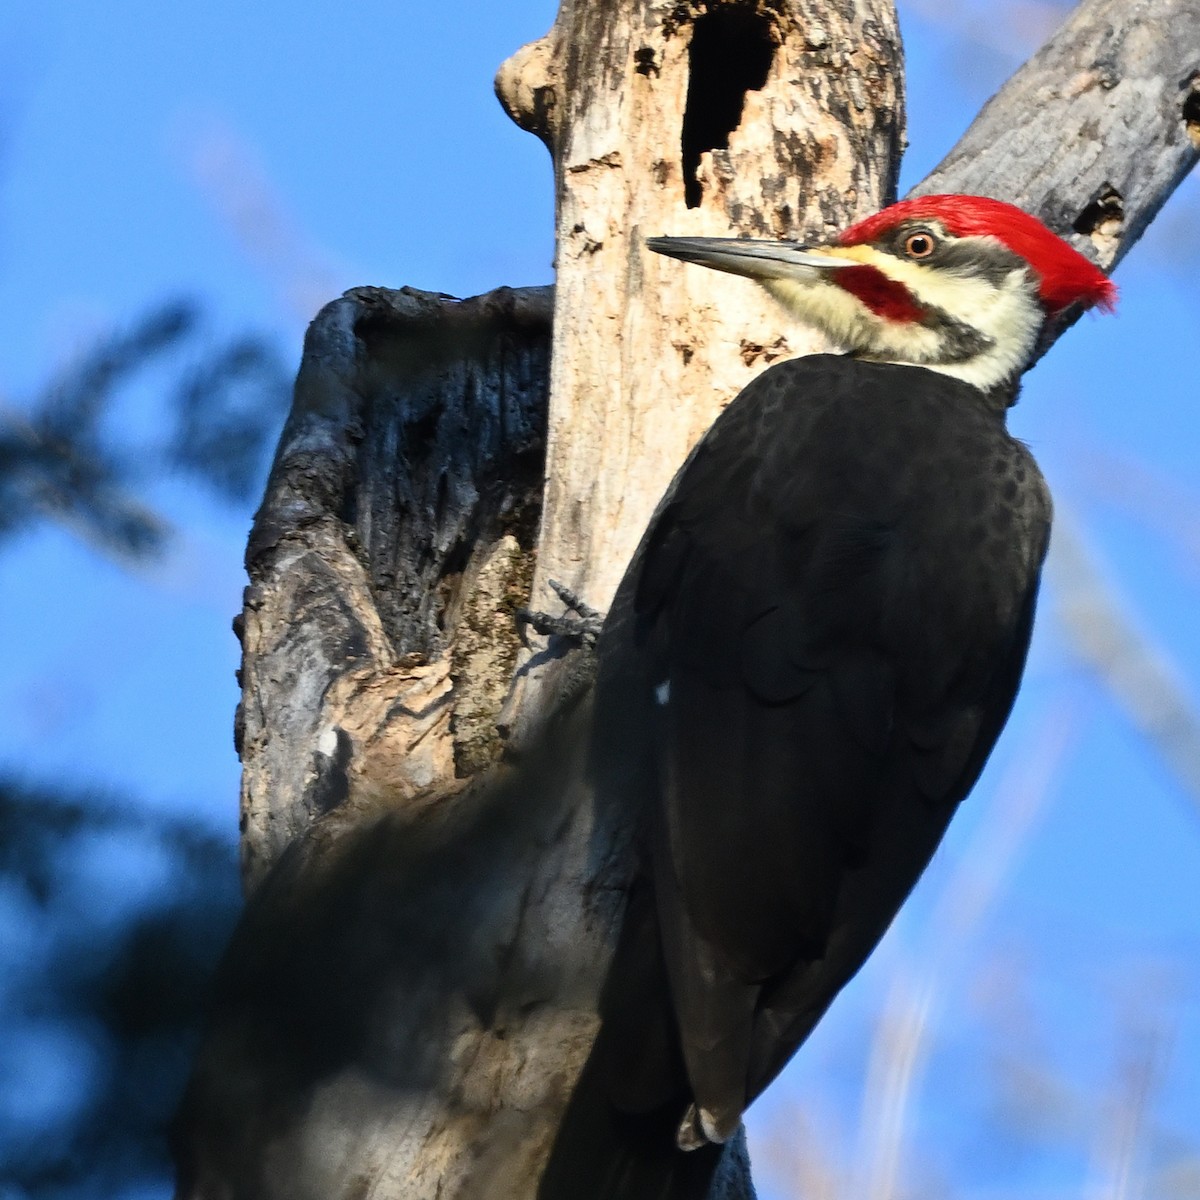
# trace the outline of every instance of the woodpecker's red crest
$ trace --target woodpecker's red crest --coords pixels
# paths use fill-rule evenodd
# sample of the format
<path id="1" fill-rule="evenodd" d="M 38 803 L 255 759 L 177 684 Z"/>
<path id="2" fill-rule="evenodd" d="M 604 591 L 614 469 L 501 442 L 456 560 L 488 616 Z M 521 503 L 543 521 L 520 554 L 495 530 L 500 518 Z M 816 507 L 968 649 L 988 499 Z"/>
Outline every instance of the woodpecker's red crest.
<path id="1" fill-rule="evenodd" d="M 1056 313 L 1074 304 L 1114 311 L 1118 289 L 1099 268 L 1046 227 L 1041 221 L 1013 205 L 989 197 L 955 194 L 935 194 L 901 201 L 847 228 L 837 239 L 842 246 L 874 243 L 908 222 L 930 220 L 938 222 L 955 237 L 992 236 L 1026 261 L 1040 278 L 1039 295 L 1048 313 Z"/>

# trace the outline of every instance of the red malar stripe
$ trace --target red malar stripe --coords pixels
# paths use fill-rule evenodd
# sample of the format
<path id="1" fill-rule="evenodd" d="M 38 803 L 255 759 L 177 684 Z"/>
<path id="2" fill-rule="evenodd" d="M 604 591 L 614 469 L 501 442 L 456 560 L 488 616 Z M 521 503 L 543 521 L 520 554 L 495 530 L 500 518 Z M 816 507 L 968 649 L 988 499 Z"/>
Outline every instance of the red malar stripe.
<path id="1" fill-rule="evenodd" d="M 863 264 L 837 269 L 830 274 L 831 281 L 856 297 L 875 314 L 890 320 L 907 323 L 919 321 L 924 314 L 924 310 L 909 289 L 873 266 Z"/>

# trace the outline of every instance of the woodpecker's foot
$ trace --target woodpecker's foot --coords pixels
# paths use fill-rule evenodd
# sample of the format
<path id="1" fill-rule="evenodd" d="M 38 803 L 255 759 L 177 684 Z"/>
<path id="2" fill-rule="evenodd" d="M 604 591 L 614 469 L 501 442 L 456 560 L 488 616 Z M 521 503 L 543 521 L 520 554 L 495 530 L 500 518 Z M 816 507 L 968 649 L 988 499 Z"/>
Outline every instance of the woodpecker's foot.
<path id="1" fill-rule="evenodd" d="M 548 584 L 572 615 L 552 616 L 543 612 L 518 609 L 515 616 L 523 643 L 527 645 L 526 630 L 531 628 L 540 635 L 560 637 L 582 647 L 589 648 L 595 645 L 603 622 L 603 615 L 580 599 L 574 592 L 555 580 L 549 580 Z"/>
<path id="2" fill-rule="evenodd" d="M 735 1132 L 741 1120 L 735 1119 L 731 1126 L 728 1121 L 723 1122 L 714 1114 L 692 1103 L 688 1106 L 677 1130 L 676 1138 L 677 1144 L 681 1150 L 692 1151 L 711 1143 L 724 1144 Z"/>
<path id="3" fill-rule="evenodd" d="M 692 1151 L 698 1149 L 708 1143 L 700 1126 L 697 1110 L 695 1104 L 690 1104 L 684 1114 L 676 1133 L 676 1141 L 679 1148 L 684 1151 Z"/>

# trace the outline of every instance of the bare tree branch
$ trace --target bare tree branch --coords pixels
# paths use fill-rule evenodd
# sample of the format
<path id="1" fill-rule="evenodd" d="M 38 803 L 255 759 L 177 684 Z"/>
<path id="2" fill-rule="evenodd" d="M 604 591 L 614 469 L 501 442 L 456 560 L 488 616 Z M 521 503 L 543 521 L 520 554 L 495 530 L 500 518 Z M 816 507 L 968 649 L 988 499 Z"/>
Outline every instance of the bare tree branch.
<path id="1" fill-rule="evenodd" d="M 235 130 L 211 121 L 192 137 L 187 164 L 196 183 L 235 238 L 241 250 L 283 298 L 292 314 L 307 322 L 347 278 L 347 269 L 305 235 L 281 198 L 255 150 Z"/>
<path id="2" fill-rule="evenodd" d="M 1077 655 L 1093 670 L 1133 724 L 1159 752 L 1175 774 L 1196 808 L 1200 812 L 1200 725 L 1194 700 L 1188 694 L 1168 656 L 1133 621 L 1110 580 L 1099 570 L 1070 514 L 1059 507 L 1048 566 L 1056 608 Z"/>

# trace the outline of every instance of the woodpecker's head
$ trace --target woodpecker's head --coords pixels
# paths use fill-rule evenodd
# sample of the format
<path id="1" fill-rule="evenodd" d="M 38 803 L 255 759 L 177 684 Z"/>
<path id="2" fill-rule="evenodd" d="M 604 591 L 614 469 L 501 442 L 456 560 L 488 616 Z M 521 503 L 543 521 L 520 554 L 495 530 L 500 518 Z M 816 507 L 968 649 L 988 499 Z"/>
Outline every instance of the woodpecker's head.
<path id="1" fill-rule="evenodd" d="M 1104 273 L 1032 216 L 1011 205 L 990 198 L 962 195 L 932 195 L 902 201 L 847 228 L 832 246 L 806 247 L 790 242 L 713 238 L 650 238 L 646 243 L 654 251 L 758 280 L 790 312 L 817 327 L 857 356 L 878 361 L 919 365 L 959 378 L 984 390 L 1012 383 L 1030 362 L 1045 320 L 1073 306 L 1113 309 L 1117 290 Z"/>

